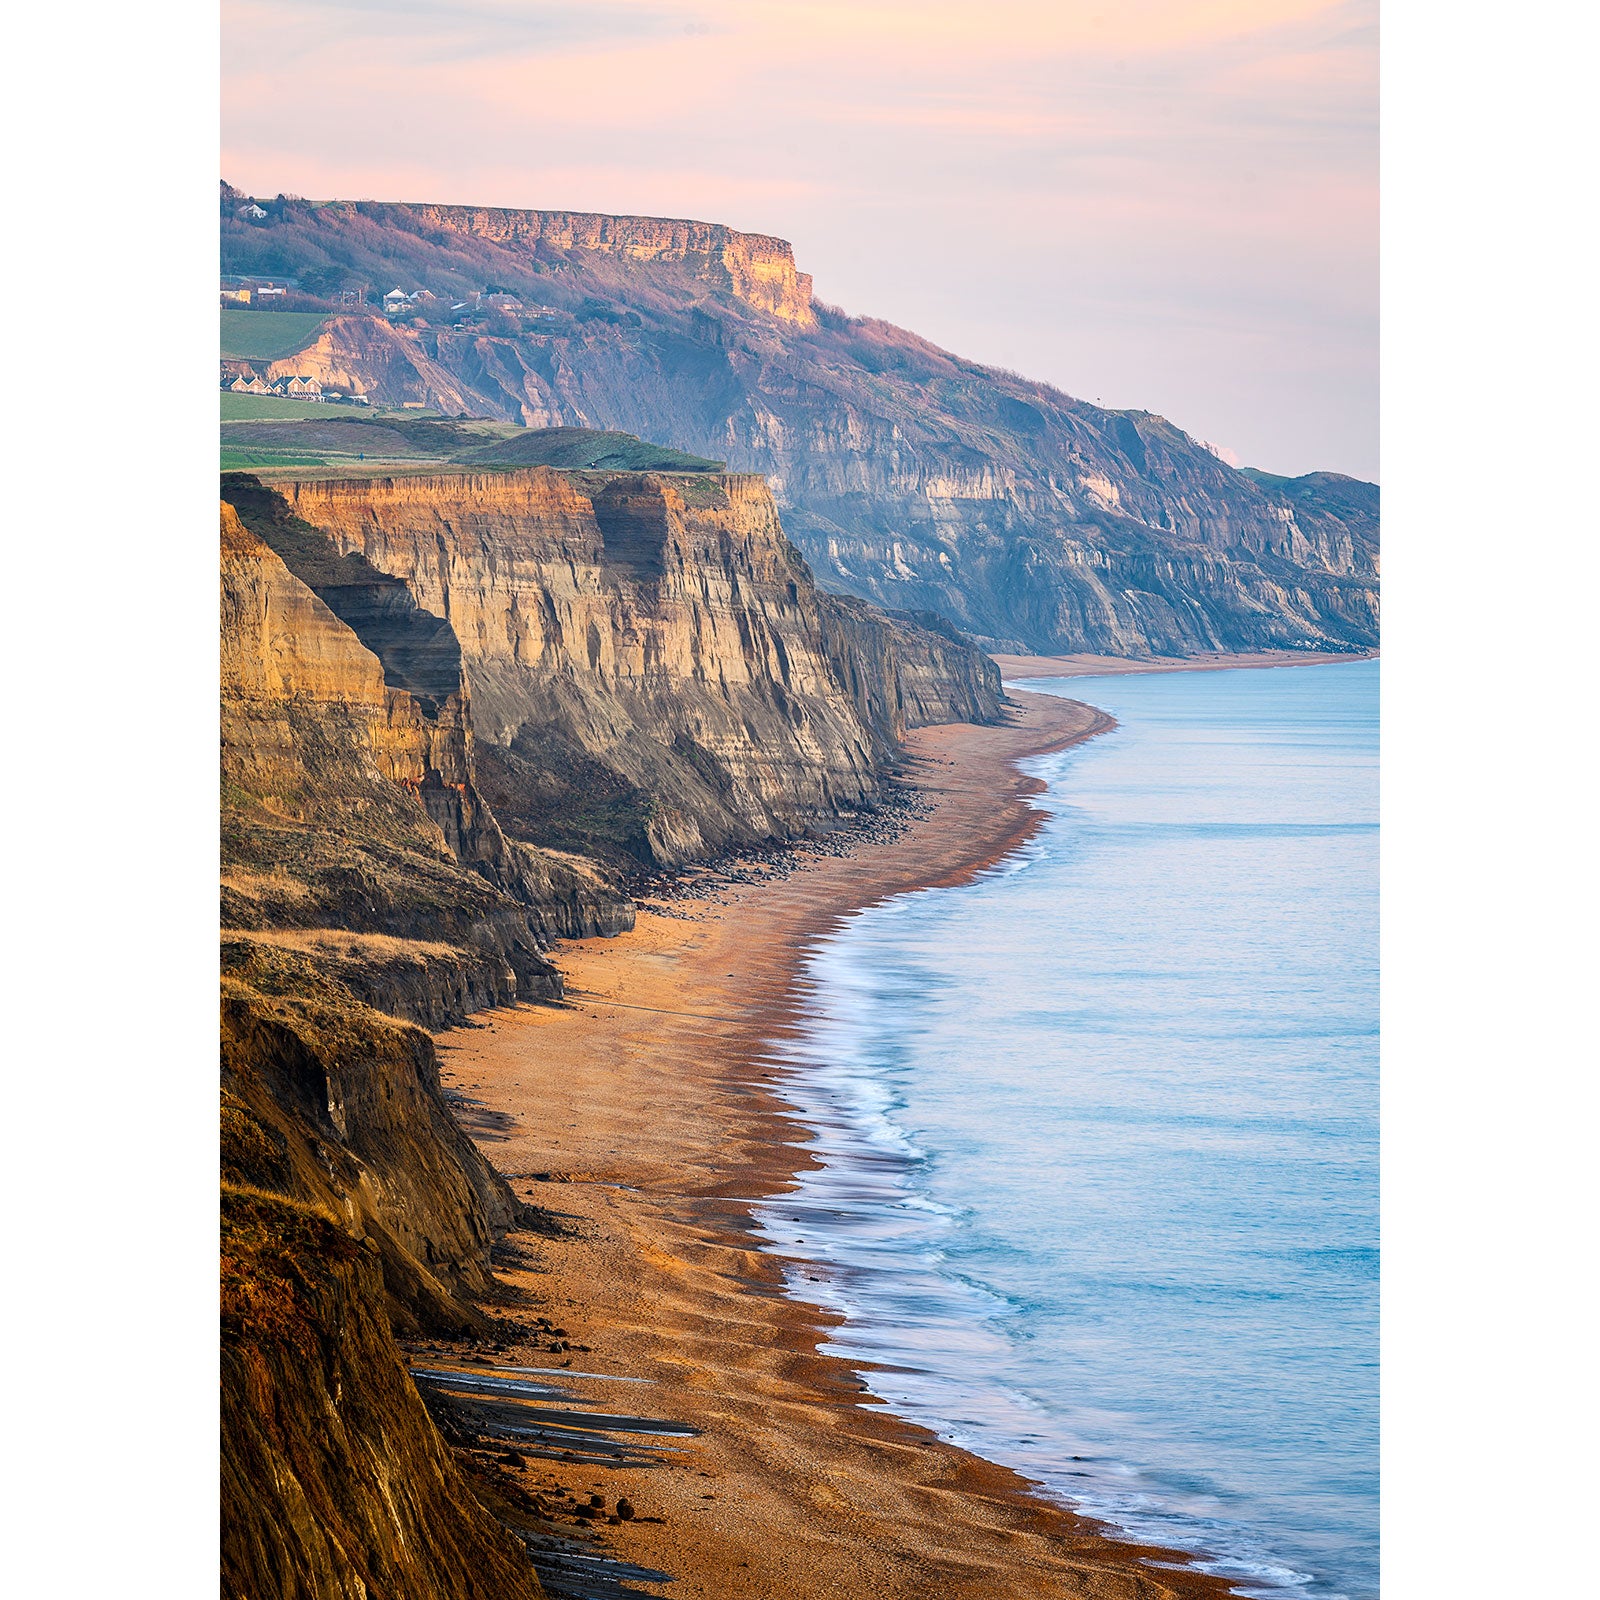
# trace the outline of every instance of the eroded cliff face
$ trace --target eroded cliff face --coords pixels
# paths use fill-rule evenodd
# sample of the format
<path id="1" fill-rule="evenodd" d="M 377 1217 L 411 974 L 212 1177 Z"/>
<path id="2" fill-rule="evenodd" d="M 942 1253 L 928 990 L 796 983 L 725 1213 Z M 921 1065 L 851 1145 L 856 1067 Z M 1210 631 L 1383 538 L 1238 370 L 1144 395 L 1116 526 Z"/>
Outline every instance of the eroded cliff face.
<path id="1" fill-rule="evenodd" d="M 813 323 L 810 276 L 797 273 L 790 243 L 771 236 L 742 233 L 721 225 L 685 220 L 567 212 L 425 205 L 404 208 L 421 229 L 483 241 L 538 258 L 538 253 L 622 258 L 627 261 L 681 265 L 696 282 L 724 290 L 741 302 L 784 321 L 804 326 Z"/>
<path id="2" fill-rule="evenodd" d="M 453 1333 L 476 1320 L 469 1301 L 488 1287 L 489 1248 L 520 1212 L 511 1192 L 453 1120 L 443 1099 L 431 1036 L 415 1025 L 366 1007 L 307 957 L 294 950 L 235 941 L 222 985 L 223 1170 L 226 1182 L 280 1194 L 321 1209 L 370 1246 L 379 1265 L 388 1315 L 393 1325 L 410 1332 Z"/>
<path id="3" fill-rule="evenodd" d="M 783 530 L 766 484 L 751 476 L 567 473 L 539 467 L 530 471 L 276 484 L 291 517 L 318 533 L 340 557 L 403 584 L 419 610 L 446 622 L 459 645 L 472 706 L 478 779 L 503 827 L 516 838 L 670 865 L 752 843 L 781 839 L 870 803 L 905 729 L 931 721 L 991 720 L 999 714 L 998 677 L 991 663 L 951 633 L 821 595 Z"/>
<path id="4" fill-rule="evenodd" d="M 619 244 L 642 219 L 590 219 L 575 229 L 471 220 L 554 213 L 477 213 L 422 206 L 288 209 L 253 231 L 224 222 L 224 264 L 243 272 L 261 248 L 371 277 L 379 260 L 401 260 L 416 283 L 437 288 L 484 274 L 559 312 L 505 327 L 401 329 L 367 317 L 331 322 L 309 358 L 317 371 L 348 372 L 382 400 L 408 400 L 541 426 L 617 427 L 770 477 L 789 531 L 824 585 L 897 609 L 935 611 L 994 645 L 1050 652 L 1088 650 L 1125 654 L 1375 646 L 1378 624 L 1376 489 L 1329 473 L 1292 481 L 1236 471 L 1162 417 L 1090 406 L 1049 387 L 961 359 L 891 325 L 816 308 L 796 314 L 804 278 L 776 265 L 769 299 L 693 265 L 712 256 L 708 226 L 651 224 L 705 245 Z M 751 249 L 750 261 L 787 262 L 787 254 Z"/>
<path id="5" fill-rule="evenodd" d="M 384 662 L 224 504 L 221 553 L 224 912 L 222 1006 L 223 1567 L 228 1592 L 239 1600 L 351 1600 L 379 1593 L 423 1599 L 494 1592 L 531 1599 L 540 1592 L 524 1554 L 483 1509 L 452 1464 L 409 1379 L 391 1330 L 453 1334 L 480 1322 L 472 1299 L 490 1289 L 489 1250 L 522 1209 L 445 1106 L 431 1037 L 404 1016 L 436 1024 L 499 1001 L 559 993 L 559 979 L 542 952 L 538 917 L 474 858 L 494 824 L 471 790 L 470 727 L 457 662 L 452 685 L 445 641 L 415 650 L 428 625 L 404 624 L 410 597 L 391 579 L 375 633 L 393 647 L 417 694 L 388 682 Z"/>
<path id="6" fill-rule="evenodd" d="M 483 368 L 472 362 L 460 376 L 434 360 L 419 335 L 394 328 L 383 319 L 364 315 L 344 315 L 328 319 L 312 342 L 293 356 L 264 364 L 268 381 L 297 374 L 316 378 L 325 389 L 371 396 L 387 405 L 419 404 L 454 416 L 478 409 L 474 391 L 483 380 L 493 381 L 493 361 Z M 558 420 L 553 413 L 541 412 L 541 426 L 557 426 Z"/>
<path id="7" fill-rule="evenodd" d="M 446 623 L 419 611 L 403 583 L 356 565 L 331 566 L 327 545 L 263 516 L 256 519 L 352 620 L 342 618 L 225 502 L 222 509 L 223 925 L 259 941 L 297 938 L 302 953 L 333 963 L 356 992 L 432 1026 L 485 1005 L 558 994 L 559 982 L 542 949 L 552 937 L 617 932 L 631 924 L 631 905 L 593 866 L 506 840 L 474 782 L 471 721 L 458 644 Z M 364 937 L 344 944 L 316 938 L 330 929 Z M 241 487 L 232 492 L 252 512 L 263 502 Z"/>
<path id="8" fill-rule="evenodd" d="M 485 1288 L 488 1245 L 516 1209 L 507 1189 L 447 1113 L 429 1037 L 412 1020 L 440 1025 L 486 1005 L 561 993 L 531 909 L 460 856 L 421 798 L 430 786 L 449 796 L 437 808 L 459 836 L 493 829 L 493 818 L 472 794 L 469 751 L 458 686 L 429 717 L 413 695 L 387 684 L 381 660 L 224 504 L 222 522 L 223 937 L 223 1085 L 239 1120 L 224 1160 L 234 1180 L 323 1206 L 377 1244 L 398 1320 L 460 1324 L 464 1296 Z M 499 840 L 508 857 L 522 849 Z"/>
<path id="9" fill-rule="evenodd" d="M 547 939 L 629 926 L 632 910 L 591 859 L 535 846 L 554 834 L 639 861 L 677 860 L 833 819 L 870 800 L 907 725 L 998 712 L 996 669 L 952 633 L 818 595 L 759 480 L 534 470 L 503 474 L 290 485 L 283 496 L 240 474 L 225 477 L 221 525 L 223 845 L 222 1039 L 224 1579 L 236 1600 L 538 1595 L 525 1554 L 474 1497 L 421 1405 L 392 1334 L 457 1334 L 481 1321 L 473 1300 L 491 1291 L 489 1250 L 523 1210 L 444 1104 L 430 1027 L 501 1002 L 560 993 Z M 483 790 L 494 790 L 529 837 L 508 838 Z"/>
<path id="10" fill-rule="evenodd" d="M 227 1187 L 223 1194 L 221 1420 L 225 1441 L 221 1479 L 223 1592 L 233 1600 L 415 1600 L 536 1600 L 543 1592 L 520 1545 L 476 1501 L 423 1407 L 388 1326 L 380 1264 L 372 1248 L 353 1237 L 320 1208 L 259 1190 Z"/>

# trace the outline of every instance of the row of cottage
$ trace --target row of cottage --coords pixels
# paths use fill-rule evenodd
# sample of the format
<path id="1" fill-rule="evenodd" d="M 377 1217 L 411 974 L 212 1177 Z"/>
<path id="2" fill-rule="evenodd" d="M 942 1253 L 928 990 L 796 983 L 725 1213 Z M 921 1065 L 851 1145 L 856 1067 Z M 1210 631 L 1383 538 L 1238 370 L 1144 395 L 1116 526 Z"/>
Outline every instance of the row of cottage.
<path id="1" fill-rule="evenodd" d="M 248 365 L 237 361 L 223 361 L 221 373 L 221 388 L 229 392 L 256 395 L 268 395 L 312 401 L 331 399 L 349 400 L 359 404 L 368 404 L 366 396 L 324 389 L 314 376 L 294 374 L 283 375 L 269 382 Z"/>

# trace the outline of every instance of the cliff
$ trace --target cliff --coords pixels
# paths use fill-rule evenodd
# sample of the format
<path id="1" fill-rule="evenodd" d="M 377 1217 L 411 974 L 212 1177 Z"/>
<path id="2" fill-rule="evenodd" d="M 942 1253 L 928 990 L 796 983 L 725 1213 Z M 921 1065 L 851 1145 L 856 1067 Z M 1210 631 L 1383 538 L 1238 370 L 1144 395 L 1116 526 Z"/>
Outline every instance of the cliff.
<path id="1" fill-rule="evenodd" d="M 266 1193 L 229 1187 L 223 1196 L 221 1422 L 227 1444 L 222 1463 L 222 1583 L 229 1600 L 479 1600 L 536 1600 L 543 1592 L 519 1544 L 476 1502 L 424 1409 L 386 1323 L 377 1262 L 371 1251 L 318 1209 Z"/>
<path id="2" fill-rule="evenodd" d="M 803 326 L 813 323 L 810 277 L 797 272 L 789 242 L 774 237 L 739 232 L 722 225 L 685 220 L 552 211 L 425 205 L 405 208 L 407 221 L 421 230 L 486 242 L 520 255 L 615 257 L 625 261 L 667 264 L 683 268 L 693 281 L 726 291 L 734 299 L 784 321 Z"/>
<path id="3" fill-rule="evenodd" d="M 511 1000 L 559 995 L 549 940 L 631 926 L 632 909 L 594 853 L 641 865 L 782 837 L 869 805 L 904 729 L 930 719 L 999 715 L 997 670 L 951 631 L 818 594 L 762 483 L 739 477 L 535 469 L 287 484 L 280 493 L 243 474 L 226 475 L 221 515 L 223 1396 L 224 1582 L 238 1600 L 538 1595 L 525 1554 L 478 1502 L 422 1408 L 392 1333 L 455 1334 L 482 1322 L 473 1301 L 493 1291 L 488 1253 L 523 1210 L 445 1106 L 429 1027 Z"/>
<path id="4" fill-rule="evenodd" d="M 554 314 L 494 316 L 467 327 L 391 325 L 373 316 L 333 320 L 304 359 L 309 370 L 350 376 L 380 400 L 408 399 L 532 426 L 619 427 L 771 478 L 788 530 L 825 586 L 906 611 L 934 611 L 994 645 L 1046 652 L 1193 653 L 1217 650 L 1372 648 L 1378 638 L 1377 489 L 1328 473 L 1293 481 L 1235 470 L 1162 417 L 1096 408 L 1050 387 L 965 360 L 886 323 L 848 317 L 811 302 L 804 275 L 786 276 L 787 253 L 752 249 L 782 286 L 765 299 L 713 262 L 713 228 L 616 218 L 545 230 L 552 213 L 495 213 L 426 206 L 317 207 L 288 201 L 257 226 L 223 219 L 224 268 L 248 272 L 265 251 L 328 282 L 385 283 L 397 272 L 444 295 L 500 283 Z"/>
<path id="5" fill-rule="evenodd" d="M 672 864 L 795 835 L 872 803 L 903 732 L 926 722 L 998 717 L 998 673 L 953 632 L 820 594 L 804 561 L 785 538 L 768 488 L 752 476 L 577 473 L 535 470 L 278 483 L 274 493 L 233 477 L 226 492 L 246 517 L 383 654 L 376 615 L 390 616 L 395 600 L 376 597 L 385 582 L 403 591 L 411 611 L 459 642 L 461 674 L 471 701 L 477 785 L 510 839 L 646 865 Z M 419 667 L 395 664 L 389 681 L 424 695 Z M 369 599 L 339 599 L 353 562 Z"/>
<path id="6" fill-rule="evenodd" d="M 223 924 L 243 936 L 282 942 L 293 931 L 303 954 L 333 964 L 352 991 L 434 1026 L 488 1004 L 557 994 L 560 982 L 542 950 L 552 937 L 614 932 L 632 924 L 627 899 L 591 866 L 507 841 L 475 787 L 470 716 L 458 645 L 446 624 L 417 610 L 403 584 L 351 562 L 333 569 L 323 541 L 295 542 L 294 530 L 266 525 L 345 615 L 333 611 L 225 502 L 221 521 L 223 856 Z M 316 937 L 327 930 L 377 937 L 340 943 Z"/>
<path id="7" fill-rule="evenodd" d="M 540 948 L 549 907 L 529 908 L 531 879 L 508 870 L 516 857 L 471 789 L 470 725 L 454 642 L 427 625 L 394 582 L 362 619 L 394 654 L 394 672 L 224 504 L 221 521 L 223 807 L 222 1098 L 223 1254 L 223 1565 L 227 1592 L 239 1600 L 346 1600 L 377 1593 L 426 1599 L 494 1592 L 531 1600 L 541 1592 L 523 1553 L 475 1500 L 423 1410 L 390 1331 L 457 1333 L 480 1322 L 472 1300 L 490 1289 L 489 1249 L 522 1210 L 444 1105 L 431 1037 L 400 1015 L 438 1023 L 500 1000 L 559 993 L 559 978 Z"/>

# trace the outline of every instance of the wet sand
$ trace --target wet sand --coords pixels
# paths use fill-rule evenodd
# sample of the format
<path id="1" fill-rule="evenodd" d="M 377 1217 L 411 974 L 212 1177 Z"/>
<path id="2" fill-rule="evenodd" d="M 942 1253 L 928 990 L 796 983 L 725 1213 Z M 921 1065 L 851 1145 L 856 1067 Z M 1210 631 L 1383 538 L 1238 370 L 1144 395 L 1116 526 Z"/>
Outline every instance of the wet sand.
<path id="1" fill-rule="evenodd" d="M 1016 1474 L 950 1447 L 874 1405 L 849 1366 L 815 1349 L 832 1316 L 785 1296 L 777 1260 L 754 1249 L 748 1201 L 786 1191 L 808 1162 L 803 1133 L 768 1087 L 777 1073 L 765 1045 L 796 1024 L 793 981 L 802 949 L 848 911 L 916 886 L 959 882 L 1023 842 L 1042 819 L 1024 800 L 1041 786 L 1015 769 L 1017 758 L 1063 748 L 1112 726 L 1109 717 L 1073 702 L 1018 693 L 1020 712 L 1005 728 L 941 727 L 911 737 L 911 773 L 933 808 L 897 839 L 860 842 L 847 858 L 816 857 L 785 879 L 641 914 L 633 934 L 560 946 L 569 1003 L 498 1011 L 440 1038 L 447 1085 L 473 1102 L 463 1120 L 522 1198 L 562 1214 L 576 1237 L 512 1236 L 525 1264 L 500 1273 L 585 1349 L 563 1356 L 503 1357 L 649 1381 L 626 1384 L 574 1380 L 601 1407 L 664 1417 L 702 1430 L 653 1469 L 541 1462 L 525 1480 L 629 1497 L 642 1520 L 604 1528 L 604 1546 L 624 1560 L 673 1574 L 671 1585 L 638 1583 L 638 1592 L 737 1600 L 832 1600 L 836 1597 L 1220 1597 L 1219 1582 L 1163 1565 L 1179 1558 L 1103 1538 L 1092 1525 L 1035 1497 Z"/>

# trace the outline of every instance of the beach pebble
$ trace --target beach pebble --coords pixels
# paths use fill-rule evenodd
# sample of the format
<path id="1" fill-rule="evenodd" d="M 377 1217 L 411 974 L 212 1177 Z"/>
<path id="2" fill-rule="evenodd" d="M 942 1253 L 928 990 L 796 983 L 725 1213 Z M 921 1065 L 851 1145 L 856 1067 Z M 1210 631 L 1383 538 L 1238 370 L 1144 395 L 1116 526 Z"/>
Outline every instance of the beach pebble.
<path id="1" fill-rule="evenodd" d="M 616 1516 L 622 1521 L 628 1521 L 633 1519 L 635 1515 L 635 1509 L 630 1500 L 624 1497 L 617 1500 L 616 1507 Z"/>

